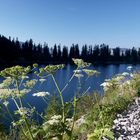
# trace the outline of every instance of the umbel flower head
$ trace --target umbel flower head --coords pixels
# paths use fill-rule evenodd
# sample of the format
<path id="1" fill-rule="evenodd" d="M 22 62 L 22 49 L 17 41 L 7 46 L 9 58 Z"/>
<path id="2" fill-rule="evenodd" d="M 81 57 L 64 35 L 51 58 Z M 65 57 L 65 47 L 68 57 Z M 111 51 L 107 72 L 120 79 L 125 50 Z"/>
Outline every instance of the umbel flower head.
<path id="1" fill-rule="evenodd" d="M 23 67 L 18 65 L 13 67 L 7 68 L 5 69 L 0 72 L 0 75 L 6 78 L 6 77 L 10 77 L 14 79 L 22 79 L 24 75 L 25 76 L 31 71 L 31 67 L 30 66 L 26 67 Z"/>
<path id="2" fill-rule="evenodd" d="M 62 116 L 60 115 L 55 115 L 51 117 L 50 120 L 49 120 L 42 125 L 44 126 L 49 124 L 50 125 L 56 125 L 61 122 Z"/>
<path id="3" fill-rule="evenodd" d="M 37 92 L 39 93 L 34 93 L 33 96 L 42 97 L 47 96 L 45 95 L 50 95 L 50 93 L 48 92 Z"/>
<path id="4" fill-rule="evenodd" d="M 64 64 L 59 64 L 61 65 L 49 65 L 44 68 L 40 68 L 39 71 L 39 73 L 34 73 L 37 74 L 38 76 L 42 76 L 48 74 L 53 74 L 58 70 L 64 68 Z"/>
<path id="5" fill-rule="evenodd" d="M 105 92 L 106 91 L 110 88 L 111 85 L 112 87 L 112 83 L 110 81 L 106 81 L 104 82 L 99 86 L 102 86 Z"/>
<path id="6" fill-rule="evenodd" d="M 14 94 L 13 91 L 14 90 L 10 90 L 6 88 L 2 89 L 0 89 L 0 99 L 5 99 L 12 96 Z"/>
<path id="7" fill-rule="evenodd" d="M 73 72 L 77 74 L 81 73 L 83 71 L 81 70 L 74 70 Z"/>
<path id="8" fill-rule="evenodd" d="M 42 83 L 46 81 L 46 79 L 42 78 L 38 80 Z"/>
<path id="9" fill-rule="evenodd" d="M 84 75 L 79 73 L 78 73 L 74 75 L 76 76 L 74 77 L 80 78 L 84 77 Z"/>
<path id="10" fill-rule="evenodd" d="M 130 74 L 127 72 L 123 72 L 122 75 L 124 76 L 128 76 Z"/>
<path id="11" fill-rule="evenodd" d="M 35 108 L 29 109 L 31 108 L 21 107 L 20 106 L 19 110 L 17 110 L 16 109 L 15 114 L 18 114 L 22 116 L 26 115 L 27 116 L 32 116 L 30 115 L 34 112 Z"/>
<path id="12" fill-rule="evenodd" d="M 75 65 L 77 65 L 78 68 L 83 68 L 87 67 L 91 65 L 91 63 L 84 62 L 82 59 L 78 59 L 74 58 L 72 59 Z"/>
<path id="13" fill-rule="evenodd" d="M 53 73 L 60 69 L 61 69 L 65 66 L 62 64 L 58 65 L 49 65 L 44 68 L 44 70 L 48 73 Z"/>
<path id="14" fill-rule="evenodd" d="M 33 80 L 29 80 L 27 81 L 23 84 L 25 88 L 29 89 L 34 87 L 37 82 L 37 80 L 35 79 L 31 79 Z"/>
<path id="15" fill-rule="evenodd" d="M 132 70 L 133 67 L 132 66 L 128 66 L 127 69 L 127 70 L 131 71 L 129 70 Z"/>
<path id="16" fill-rule="evenodd" d="M 83 70 L 89 77 L 94 75 L 98 75 L 100 73 L 98 71 L 94 70 L 87 69 L 83 69 Z"/>
<path id="17" fill-rule="evenodd" d="M 8 101 L 4 101 L 3 104 L 7 107 L 9 103 Z"/>

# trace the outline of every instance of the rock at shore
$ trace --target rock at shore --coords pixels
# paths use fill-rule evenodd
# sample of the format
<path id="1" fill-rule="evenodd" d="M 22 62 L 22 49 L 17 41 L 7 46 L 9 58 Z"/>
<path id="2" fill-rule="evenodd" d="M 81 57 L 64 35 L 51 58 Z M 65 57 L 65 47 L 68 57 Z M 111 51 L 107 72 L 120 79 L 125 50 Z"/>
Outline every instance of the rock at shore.
<path id="1" fill-rule="evenodd" d="M 128 109 L 121 114 L 118 114 L 116 119 L 114 121 L 113 130 L 115 134 L 115 139 L 118 140 L 140 140 L 140 98 L 136 98 L 134 102 L 128 107 Z"/>

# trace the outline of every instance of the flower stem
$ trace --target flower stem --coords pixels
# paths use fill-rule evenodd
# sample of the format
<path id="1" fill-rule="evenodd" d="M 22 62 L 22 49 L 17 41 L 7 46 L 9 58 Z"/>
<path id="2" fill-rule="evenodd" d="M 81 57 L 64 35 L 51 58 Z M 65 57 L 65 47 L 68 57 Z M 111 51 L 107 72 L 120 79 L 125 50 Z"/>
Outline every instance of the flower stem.
<path id="1" fill-rule="evenodd" d="M 99 104 L 99 101 L 98 101 L 96 93 L 95 92 L 94 96 L 97 103 L 98 108 L 99 112 L 100 114 L 101 112 L 101 116 L 103 116 L 102 111 Z M 103 128 L 105 127 L 103 118 L 101 118 L 101 121 Z"/>
<path id="2" fill-rule="evenodd" d="M 17 79 L 16 78 L 16 82 L 17 94 L 20 96 L 20 94 L 19 83 Z M 21 99 L 19 96 L 20 107 L 23 107 L 23 104 Z"/>
<path id="3" fill-rule="evenodd" d="M 27 119 L 25 115 L 23 115 L 24 120 L 27 128 L 28 129 L 31 140 L 34 140 L 32 133 L 30 129 L 30 127 Z M 20 95 L 20 92 L 18 80 L 16 78 L 16 82 L 17 94 Z M 23 107 L 23 104 L 20 96 L 19 95 L 20 107 Z M 20 111 L 20 109 L 15 99 L 14 100 L 19 111 Z"/>
<path id="4" fill-rule="evenodd" d="M 73 120 L 71 130 L 70 140 L 72 140 L 72 138 L 74 126 L 76 114 L 77 101 L 76 97 L 74 97 L 74 107 L 73 105 L 74 109 L 73 116 Z"/>
<path id="5" fill-rule="evenodd" d="M 74 78 L 75 74 L 75 72 L 71 77 L 69 81 L 68 82 L 61 91 L 62 94 L 72 80 Z"/>
<path id="6" fill-rule="evenodd" d="M 23 134 L 25 137 L 26 139 L 27 137 L 27 140 L 28 140 L 28 138 L 26 135 L 26 134 L 22 125 L 21 126 L 21 130 Z"/>
<path id="7" fill-rule="evenodd" d="M 20 111 L 20 108 L 17 102 L 14 97 L 12 98 L 18 110 Z M 24 131 L 24 129 L 21 124 L 21 128 L 23 128 L 21 130 L 24 136 L 27 137 Z"/>
<path id="8" fill-rule="evenodd" d="M 31 140 L 34 140 L 34 138 L 30 129 L 29 124 L 26 117 L 25 116 L 24 114 L 24 119 L 28 130 L 30 135 Z"/>
<path id="9" fill-rule="evenodd" d="M 9 114 L 11 119 L 12 119 L 13 122 L 14 120 L 14 119 L 7 105 L 6 108 L 6 109 L 8 113 Z"/>
<path id="10" fill-rule="evenodd" d="M 51 75 L 57 89 L 59 93 L 62 106 L 62 118 L 63 124 L 65 121 L 65 108 L 64 101 L 63 97 L 62 92 L 61 92 L 56 80 L 53 75 L 54 74 Z"/>

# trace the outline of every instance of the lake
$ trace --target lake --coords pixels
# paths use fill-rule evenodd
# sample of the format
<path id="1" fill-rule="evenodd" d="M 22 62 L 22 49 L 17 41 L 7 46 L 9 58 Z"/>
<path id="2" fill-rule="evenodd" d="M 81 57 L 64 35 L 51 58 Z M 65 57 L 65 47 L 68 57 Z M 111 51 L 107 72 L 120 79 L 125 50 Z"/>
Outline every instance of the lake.
<path id="1" fill-rule="evenodd" d="M 99 85 L 104 82 L 105 79 L 108 79 L 112 77 L 116 74 L 118 74 L 124 72 L 128 72 L 127 67 L 130 66 L 130 65 L 124 64 L 121 64 L 117 65 L 101 65 L 91 66 L 90 69 L 94 69 L 100 72 L 101 73 L 97 76 L 90 77 L 86 82 L 83 81 L 87 78 L 81 78 L 82 87 L 81 92 L 83 92 L 87 90 L 90 86 L 90 88 L 88 92 L 90 93 L 94 91 L 99 91 L 97 92 L 102 93 L 103 91 L 102 87 Z M 72 75 L 74 70 L 75 70 L 75 67 L 70 65 L 67 65 L 65 68 L 56 72 L 55 77 L 58 82 L 60 89 L 62 89 L 69 80 Z M 47 105 L 42 99 L 41 97 L 35 97 L 31 95 L 37 91 L 33 91 L 25 95 L 25 100 L 31 104 L 31 105 L 36 107 L 36 109 L 40 112 L 42 112 Z M 79 84 L 78 79 L 79 78 L 74 77 L 74 78 L 66 89 L 63 94 L 65 101 L 67 101 L 71 99 L 77 92 L 78 88 L 77 88 Z M 51 94 L 58 94 L 55 86 L 51 78 L 52 77 L 48 77 L 45 82 L 41 85 L 40 86 L 39 81 L 35 87 L 38 91 L 46 91 L 50 93 Z M 12 100 L 10 98 L 10 106 L 9 106 L 11 111 L 15 110 L 15 106 Z M 133 72 L 138 71 L 140 70 L 140 65 L 131 65 L 133 67 Z M 32 72 L 29 76 L 31 79 L 35 77 L 34 76 Z"/>

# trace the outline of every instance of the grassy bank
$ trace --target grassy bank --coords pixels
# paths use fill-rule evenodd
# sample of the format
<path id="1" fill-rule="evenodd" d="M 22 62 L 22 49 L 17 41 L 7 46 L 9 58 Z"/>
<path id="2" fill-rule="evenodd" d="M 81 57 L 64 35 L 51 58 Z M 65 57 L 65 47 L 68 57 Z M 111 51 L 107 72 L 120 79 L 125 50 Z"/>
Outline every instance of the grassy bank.
<path id="1" fill-rule="evenodd" d="M 129 80 L 126 81 L 125 77 L 121 76 L 122 75 L 116 76 L 105 83 L 104 90 L 105 91 L 103 96 L 98 96 L 98 94 L 94 93 L 90 95 L 87 95 L 81 99 L 78 106 L 79 110 L 79 116 L 84 115 L 85 117 L 85 121 L 80 125 L 80 129 L 79 127 L 77 127 L 77 131 L 76 133 L 80 132 L 78 138 L 78 139 L 99 140 L 105 137 L 109 139 L 114 139 L 114 133 L 112 129 L 113 124 L 113 120 L 116 118 L 117 114 L 119 114 L 126 110 L 128 106 L 129 105 L 133 102 L 136 96 L 138 96 L 139 90 L 140 80 L 139 82 L 140 75 L 138 74 L 133 74 L 133 79 Z M 81 111 L 80 107 L 81 108 L 83 109 Z"/>

